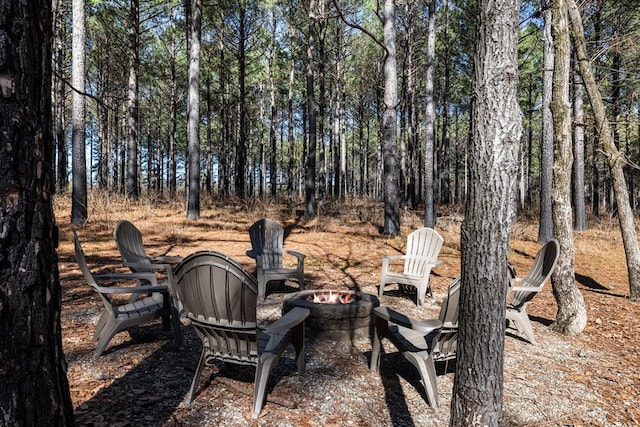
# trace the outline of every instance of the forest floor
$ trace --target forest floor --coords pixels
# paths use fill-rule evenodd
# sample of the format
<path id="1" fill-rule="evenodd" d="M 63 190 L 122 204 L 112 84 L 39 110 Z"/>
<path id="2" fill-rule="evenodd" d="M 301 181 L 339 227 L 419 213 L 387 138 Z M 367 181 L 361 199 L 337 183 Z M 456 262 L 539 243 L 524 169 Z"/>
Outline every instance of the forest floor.
<path id="1" fill-rule="evenodd" d="M 92 355 L 95 345 L 91 338 L 102 305 L 97 295 L 83 282 L 73 254 L 69 200 L 56 199 L 56 216 L 60 229 L 59 264 L 63 293 L 62 310 L 63 344 L 68 365 L 68 375 L 77 425 L 88 426 L 448 426 L 454 365 L 438 367 L 439 409 L 433 410 L 428 404 L 416 370 L 387 344 L 379 374 L 369 372 L 367 365 L 371 347 L 369 340 L 346 342 L 323 341 L 307 335 L 306 373 L 298 377 L 289 350 L 284 354 L 269 383 L 267 401 L 258 420 L 251 420 L 252 369 L 225 366 L 216 378 L 217 366 L 209 368 L 191 405 L 185 401 L 202 345 L 183 318 L 186 348 L 181 351 L 175 348 L 172 332 L 163 330 L 159 321 L 115 335 L 104 354 L 95 360 Z M 589 231 L 574 234 L 576 282 L 588 309 L 588 323 L 582 335 L 570 338 L 550 330 L 557 308 L 549 283 L 530 305 L 529 312 L 539 346 L 530 345 L 517 331 L 509 331 L 505 339 L 503 419 L 507 426 L 640 426 L 639 305 L 630 301 L 625 257 L 617 223 L 614 219 L 591 220 Z M 224 206 L 204 202 L 199 220 L 186 220 L 182 203 L 155 202 L 127 203 L 94 195 L 90 201 L 89 223 L 78 230 L 90 266 L 95 273 L 124 271 L 111 232 L 119 219 L 129 219 L 141 230 L 150 255 L 186 255 L 199 250 L 216 250 L 234 258 L 253 272 L 254 262 L 244 254 L 250 247 L 247 229 L 257 218 L 268 217 L 291 229 L 284 247 L 306 253 L 305 274 L 307 288 L 343 289 L 352 288 L 375 295 L 383 255 L 402 253 L 408 232 L 422 225 L 421 212 L 403 211 L 401 237 L 381 236 L 382 206 L 364 201 L 350 202 L 340 207 L 324 205 L 315 220 L 305 223 L 299 210 L 259 202 Z M 391 287 L 379 302 L 416 318 L 436 317 L 449 282 L 460 274 L 460 212 L 440 212 L 436 228 L 445 239 L 440 258 L 444 263 L 433 270 L 430 281 L 434 294 L 421 309 L 415 305 L 415 294 L 401 293 Z M 521 217 L 512 230 L 510 261 L 521 276 L 527 272 L 540 245 L 536 241 L 538 226 L 534 220 Z M 279 315 L 284 294 L 296 291 L 295 283 L 269 288 L 266 300 L 260 304 L 259 313 L 267 321 Z"/>

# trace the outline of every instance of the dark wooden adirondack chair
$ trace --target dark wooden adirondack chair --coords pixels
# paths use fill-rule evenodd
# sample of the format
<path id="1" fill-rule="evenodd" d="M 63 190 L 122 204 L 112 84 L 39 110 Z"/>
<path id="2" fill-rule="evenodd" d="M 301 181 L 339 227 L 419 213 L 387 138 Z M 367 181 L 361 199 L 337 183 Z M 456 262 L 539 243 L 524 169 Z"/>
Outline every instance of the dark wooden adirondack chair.
<path id="1" fill-rule="evenodd" d="M 257 289 L 256 279 L 237 262 L 217 252 L 203 251 L 187 256 L 177 267 L 175 273 L 177 296 L 183 307 L 185 314 L 190 321 L 203 344 L 200 359 L 187 398 L 188 402 L 192 401 L 204 366 L 209 362 L 216 360 L 230 363 L 255 367 L 253 403 L 253 418 L 257 418 L 263 406 L 266 387 L 270 372 L 276 365 L 287 346 L 291 343 L 295 350 L 298 373 L 303 373 L 305 365 L 304 352 L 304 321 L 309 314 L 309 309 L 295 308 L 273 323 L 263 329 L 259 328 L 256 321 Z"/>
<path id="2" fill-rule="evenodd" d="M 459 299 L 459 291 L 460 281 L 458 277 L 449 285 L 448 294 L 443 301 L 438 319 L 416 320 L 404 315 L 387 307 L 378 307 L 374 309 L 375 323 L 375 329 L 370 367 L 371 371 L 379 370 L 381 356 L 383 352 L 382 339 L 388 338 L 408 361 L 415 366 L 419 372 L 430 404 L 436 410 L 438 406 L 438 397 L 436 372 L 434 362 L 455 359 L 457 350 Z"/>

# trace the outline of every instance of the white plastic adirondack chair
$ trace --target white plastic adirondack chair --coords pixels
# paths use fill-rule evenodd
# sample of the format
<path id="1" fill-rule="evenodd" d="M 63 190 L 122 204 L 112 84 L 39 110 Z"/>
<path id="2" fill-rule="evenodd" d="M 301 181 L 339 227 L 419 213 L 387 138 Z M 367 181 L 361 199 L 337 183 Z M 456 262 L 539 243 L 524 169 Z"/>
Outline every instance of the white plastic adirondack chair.
<path id="1" fill-rule="evenodd" d="M 268 282 L 276 280 L 282 280 L 293 279 L 297 281 L 301 290 L 304 290 L 304 263 L 305 255 L 297 251 L 287 250 L 283 250 L 284 230 L 280 225 L 269 219 L 264 218 L 255 222 L 249 229 L 249 233 L 252 246 L 252 249 L 245 253 L 256 261 L 258 288 L 258 295 L 260 299 L 264 300 L 266 296 L 266 286 Z M 288 254 L 293 256 L 297 259 L 296 268 L 284 268 L 283 261 L 284 254 Z"/>
<path id="2" fill-rule="evenodd" d="M 437 258 L 443 244 L 443 238 L 432 228 L 424 227 L 414 231 L 408 235 L 406 253 L 402 255 L 389 255 L 383 257 L 381 277 L 379 285 L 379 297 L 383 296 L 384 288 L 387 284 L 398 283 L 401 287 L 406 285 L 415 287 L 417 291 L 417 306 L 423 305 L 425 294 L 433 295 L 429 284 L 429 276 L 432 268 L 442 263 Z M 400 272 L 398 263 L 394 263 L 395 260 L 403 260 L 403 268 Z"/>

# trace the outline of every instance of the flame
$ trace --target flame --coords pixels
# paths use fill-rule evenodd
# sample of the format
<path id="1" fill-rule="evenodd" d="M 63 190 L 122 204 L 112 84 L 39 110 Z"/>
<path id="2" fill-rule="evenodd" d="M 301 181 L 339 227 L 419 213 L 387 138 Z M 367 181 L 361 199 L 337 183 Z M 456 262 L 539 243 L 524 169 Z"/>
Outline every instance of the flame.
<path id="1" fill-rule="evenodd" d="M 347 304 L 353 301 L 353 294 L 349 293 L 338 292 L 328 291 L 319 291 L 315 292 L 311 295 L 311 300 L 313 303 L 324 304 Z"/>

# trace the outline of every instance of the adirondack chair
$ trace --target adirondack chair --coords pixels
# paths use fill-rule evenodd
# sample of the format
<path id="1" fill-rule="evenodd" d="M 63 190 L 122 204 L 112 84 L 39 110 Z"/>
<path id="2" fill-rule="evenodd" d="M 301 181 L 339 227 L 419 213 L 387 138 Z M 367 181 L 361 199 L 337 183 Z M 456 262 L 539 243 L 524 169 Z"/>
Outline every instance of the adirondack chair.
<path id="1" fill-rule="evenodd" d="M 305 365 L 304 354 L 304 320 L 310 314 L 308 309 L 296 308 L 262 330 L 258 326 L 256 322 L 257 288 L 256 279 L 234 260 L 216 252 L 202 251 L 186 257 L 177 267 L 175 272 L 177 296 L 184 308 L 185 313 L 203 344 L 200 359 L 187 397 L 188 403 L 192 401 L 197 388 L 198 381 L 205 365 L 214 360 L 236 364 L 254 366 L 255 372 L 253 403 L 253 418 L 257 418 L 263 406 L 266 387 L 270 372 L 277 363 L 285 348 L 291 343 L 295 350 L 298 373 L 303 373 Z"/>
<path id="2" fill-rule="evenodd" d="M 552 239 L 538 250 L 534 259 L 532 266 L 524 278 L 515 277 L 511 279 L 507 295 L 506 318 L 508 325 L 516 329 L 521 333 L 526 335 L 531 344 L 537 345 L 534 335 L 533 330 L 527 311 L 527 306 L 535 296 L 539 292 L 543 289 L 544 284 L 551 275 L 556 266 L 559 255 L 559 245 L 557 240 Z"/>
<path id="3" fill-rule="evenodd" d="M 149 256 L 146 251 L 144 245 L 141 232 L 134 224 L 126 220 L 121 220 L 116 225 L 113 232 L 113 236 L 118 250 L 123 260 L 123 265 L 127 266 L 133 272 L 156 273 L 159 283 L 168 285 L 173 295 L 173 271 L 172 267 L 182 260 L 182 257 L 176 256 Z M 180 311 L 180 307 L 176 308 Z"/>
<path id="4" fill-rule="evenodd" d="M 437 258 L 443 243 L 443 238 L 432 228 L 424 227 L 416 230 L 408 235 L 405 255 L 387 255 L 382 258 L 382 269 L 379 287 L 379 297 L 383 297 L 384 287 L 389 284 L 396 283 L 403 289 L 407 286 L 415 287 L 417 295 L 417 305 L 421 306 L 427 293 L 431 296 L 432 292 L 429 283 L 429 277 L 432 268 L 442 263 Z M 396 260 L 402 260 L 404 268 L 400 272 Z"/>
<path id="5" fill-rule="evenodd" d="M 378 307 L 373 310 L 375 326 L 370 368 L 371 372 L 378 372 L 380 365 L 381 355 L 384 351 L 382 343 L 383 338 L 388 338 L 402 354 L 419 371 L 431 408 L 438 409 L 438 398 L 435 362 L 447 361 L 455 358 L 457 349 L 459 299 L 460 279 L 456 278 L 449 286 L 447 295 L 443 301 L 438 319 L 416 320 L 384 306 Z"/>
<path id="6" fill-rule="evenodd" d="M 257 221 L 249 227 L 249 233 L 252 247 L 253 248 L 245 253 L 250 257 L 255 259 L 257 272 L 258 290 L 259 299 L 265 300 L 266 294 L 266 284 L 271 281 L 293 279 L 298 282 L 300 290 L 304 290 L 305 286 L 304 281 L 304 265 L 305 255 L 296 251 L 283 249 L 284 229 L 277 223 L 269 219 L 264 218 Z M 297 262 L 295 268 L 283 268 L 283 258 L 284 254 L 288 254 L 294 256 Z"/>
<path id="7" fill-rule="evenodd" d="M 168 330 L 170 319 L 174 328 L 176 343 L 179 348 L 182 344 L 182 338 L 179 317 L 172 309 L 168 285 L 158 285 L 155 275 L 151 273 L 118 273 L 93 275 L 89 268 L 75 228 L 73 229 L 75 253 L 76 261 L 88 285 L 92 287 L 99 295 L 104 305 L 104 309 L 96 326 L 93 339 L 97 341 L 97 345 L 93 355 L 97 357 L 101 355 L 114 335 L 119 332 L 148 322 L 162 316 L 164 328 Z M 109 282 L 136 283 L 141 280 L 151 285 L 130 287 L 105 286 L 99 285 L 104 281 Z M 132 295 L 128 303 L 117 305 L 114 295 L 128 295 Z"/>

